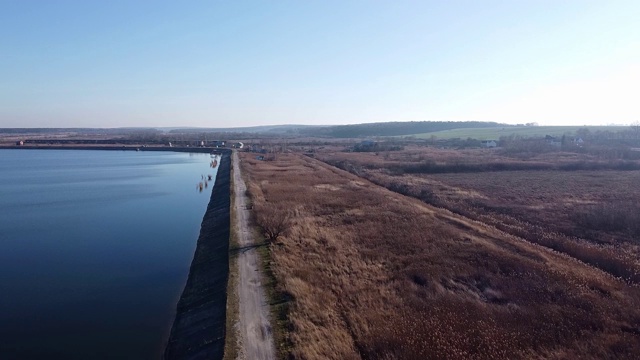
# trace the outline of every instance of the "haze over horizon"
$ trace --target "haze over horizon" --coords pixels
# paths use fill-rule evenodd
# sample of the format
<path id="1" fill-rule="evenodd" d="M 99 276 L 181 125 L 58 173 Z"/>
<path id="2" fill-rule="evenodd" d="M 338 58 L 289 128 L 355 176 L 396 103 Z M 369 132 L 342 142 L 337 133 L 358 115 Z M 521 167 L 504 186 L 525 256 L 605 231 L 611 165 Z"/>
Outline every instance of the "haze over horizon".
<path id="1" fill-rule="evenodd" d="M 194 1 L 185 3 L 164 1 L 22 1 L 0 0 L 0 127 L 233 127 L 284 124 L 326 125 L 394 121 L 493 121 L 511 124 L 533 122 L 543 125 L 586 125 L 627 124 L 640 120 L 638 97 L 640 89 L 640 1 L 424 1 L 238 2 Z"/>

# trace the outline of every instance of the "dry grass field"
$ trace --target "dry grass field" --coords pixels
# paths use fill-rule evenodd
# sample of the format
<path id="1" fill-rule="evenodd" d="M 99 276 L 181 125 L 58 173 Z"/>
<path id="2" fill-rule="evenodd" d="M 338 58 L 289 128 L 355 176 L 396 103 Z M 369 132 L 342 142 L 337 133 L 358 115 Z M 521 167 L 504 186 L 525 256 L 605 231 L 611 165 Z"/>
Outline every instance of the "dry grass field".
<path id="1" fill-rule="evenodd" d="M 595 243 L 640 245 L 640 192 L 635 190 L 640 183 L 640 171 L 522 171 L 520 172 L 488 172 L 477 174 L 449 174 L 427 175 L 422 177 L 445 191 L 439 191 L 444 201 L 452 203 L 467 202 L 474 207 L 481 208 L 484 212 L 499 215 L 509 215 L 537 226 L 545 226 L 549 230 L 576 237 L 582 237 Z M 472 200 L 466 193 L 476 194 Z"/>
<path id="2" fill-rule="evenodd" d="M 280 154 L 271 161 L 257 161 L 254 154 L 242 153 L 241 158 L 257 218 L 288 213 L 289 229 L 270 246 L 271 269 L 284 305 L 281 315 L 286 337 L 279 344 L 284 357 L 295 359 L 516 359 L 635 358 L 640 351 L 640 293 L 639 289 L 575 258 L 539 245 L 482 222 L 389 190 L 360 177 L 311 158 L 296 154 Z M 354 165 L 354 172 L 365 172 L 375 181 L 375 175 L 406 179 L 406 175 L 390 175 L 378 166 L 363 167 Z M 410 181 L 446 182 L 417 175 Z"/>
<path id="3" fill-rule="evenodd" d="M 535 142 L 531 149 L 524 145 L 520 148 L 514 149 L 441 149 L 430 147 L 411 145 L 400 151 L 364 152 L 344 152 L 345 147 L 325 147 L 318 151 L 318 157 L 333 163 L 347 162 L 367 169 L 384 168 L 395 175 L 402 174 L 425 173 L 433 174 L 444 173 L 472 173 L 488 171 L 558 170 L 599 170 L 603 169 L 616 170 L 640 170 L 640 151 L 633 151 L 629 149 L 618 149 L 593 147 L 588 150 L 584 149 L 577 149 L 573 152 L 553 151 L 547 147 L 539 148 L 540 144 Z"/>
<path id="4" fill-rule="evenodd" d="M 387 188 L 495 227 L 508 233 L 566 254 L 631 283 L 640 284 L 640 193 L 633 191 L 640 178 L 640 172 L 633 170 L 620 171 L 612 169 L 635 169 L 636 161 L 609 160 L 601 156 L 560 152 L 541 154 L 524 159 L 504 156 L 497 152 L 484 150 L 436 150 L 423 148 L 399 152 L 389 156 L 349 153 L 323 153 L 319 157 L 328 162 L 349 170 Z"/>

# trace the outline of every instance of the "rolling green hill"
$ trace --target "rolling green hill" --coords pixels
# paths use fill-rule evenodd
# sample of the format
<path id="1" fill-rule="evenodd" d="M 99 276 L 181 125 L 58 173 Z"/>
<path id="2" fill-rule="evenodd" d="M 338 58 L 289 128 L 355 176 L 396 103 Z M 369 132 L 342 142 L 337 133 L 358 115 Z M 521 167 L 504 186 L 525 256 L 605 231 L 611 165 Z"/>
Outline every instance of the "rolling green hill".
<path id="1" fill-rule="evenodd" d="M 463 122 L 425 121 L 413 121 L 411 122 L 395 122 L 373 123 L 329 126 L 322 128 L 315 127 L 301 130 L 301 133 L 313 136 L 344 138 L 372 137 L 383 136 L 397 136 L 419 134 L 431 132 L 438 132 L 452 129 L 465 128 L 471 129 L 504 126 L 508 125 L 491 122 L 467 121 Z"/>
<path id="2" fill-rule="evenodd" d="M 420 138 L 430 138 L 432 135 L 442 139 L 463 138 L 461 139 L 472 138 L 482 140 L 496 140 L 503 136 L 507 136 L 514 135 L 526 137 L 543 137 L 547 135 L 558 136 L 574 134 L 578 129 L 585 128 L 592 132 L 599 131 L 616 131 L 627 130 L 627 127 L 623 126 L 532 126 L 530 127 L 507 126 L 503 127 L 473 128 L 462 128 L 416 134 L 412 136 Z"/>

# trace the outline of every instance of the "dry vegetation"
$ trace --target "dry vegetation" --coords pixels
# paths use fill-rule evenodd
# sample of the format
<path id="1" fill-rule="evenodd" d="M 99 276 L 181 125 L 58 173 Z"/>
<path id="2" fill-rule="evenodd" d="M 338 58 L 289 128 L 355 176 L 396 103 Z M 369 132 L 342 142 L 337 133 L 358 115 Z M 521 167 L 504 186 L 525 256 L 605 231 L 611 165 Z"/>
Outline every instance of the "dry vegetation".
<path id="1" fill-rule="evenodd" d="M 538 245 L 489 225 L 383 188 L 360 177 L 308 157 L 294 154 L 279 155 L 272 161 L 257 161 L 252 154 L 241 154 L 251 196 L 259 219 L 269 212 L 290 214 L 287 231 L 270 247 L 271 269 L 286 305 L 281 315 L 287 320 L 286 339 L 280 344 L 293 359 L 412 359 L 435 358 L 445 359 L 494 358 L 634 358 L 640 351 L 640 293 L 638 289 L 574 258 Z M 390 175 L 380 166 L 371 166 L 350 162 L 351 170 L 365 176 L 375 174 L 402 179 L 407 176 Z M 418 175 L 411 180 L 433 181 Z"/>
<path id="2" fill-rule="evenodd" d="M 374 152 L 346 152 L 327 147 L 318 152 L 320 157 L 333 163 L 347 162 L 365 169 L 385 168 L 394 175 L 409 174 L 472 173 L 491 171 L 555 170 L 598 170 L 602 169 L 625 170 L 640 170 L 640 151 L 620 150 L 613 148 L 603 149 L 599 148 L 581 149 L 572 152 L 554 151 L 545 152 L 525 151 L 515 151 L 508 149 L 441 149 L 415 146 L 408 146 L 402 151 Z"/>
<path id="3" fill-rule="evenodd" d="M 351 171 L 391 190 L 420 199 L 425 202 L 496 227 L 511 234 L 566 254 L 632 283 L 640 284 L 640 254 L 638 237 L 640 233 L 640 193 L 632 191 L 640 179 L 640 172 L 631 170 L 622 171 L 611 168 L 635 168 L 636 161 L 609 160 L 593 155 L 557 152 L 541 154 L 524 159 L 505 156 L 495 151 L 468 150 L 462 151 L 418 148 L 410 151 L 396 153 L 391 156 L 378 156 L 374 154 L 326 153 L 319 156 L 326 161 Z M 428 171 L 423 163 L 434 163 L 438 159 L 437 165 L 447 171 Z M 501 164 L 501 171 L 496 171 L 492 164 Z M 412 169 L 416 171 L 404 172 L 397 169 Z M 466 171 L 470 166 L 477 170 L 470 172 Z"/>

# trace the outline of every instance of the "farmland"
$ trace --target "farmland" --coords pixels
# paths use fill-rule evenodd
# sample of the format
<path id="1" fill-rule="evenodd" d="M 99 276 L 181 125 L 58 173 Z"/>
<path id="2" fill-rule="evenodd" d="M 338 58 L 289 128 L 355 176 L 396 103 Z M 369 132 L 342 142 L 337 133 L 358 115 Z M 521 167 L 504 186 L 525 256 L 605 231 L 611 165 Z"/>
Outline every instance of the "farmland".
<path id="1" fill-rule="evenodd" d="M 509 220 L 504 222 L 495 214 L 497 221 L 485 221 L 479 207 L 465 205 L 479 199 L 502 210 L 527 184 L 526 171 L 513 183 L 511 193 L 491 189 L 491 180 L 473 182 L 476 173 L 457 178 L 451 174 L 400 173 L 397 168 L 412 158 L 422 162 L 431 155 L 422 149 L 380 155 L 337 152 L 325 148 L 313 155 L 325 162 L 295 153 L 278 154 L 267 161 L 259 161 L 249 153 L 241 154 L 256 219 L 286 214 L 289 228 L 269 246 L 270 268 L 277 283 L 279 318 L 285 336 L 278 345 L 282 354 L 298 359 L 352 359 L 441 358 L 445 359 L 490 358 L 633 358 L 640 350 L 640 292 L 632 277 L 621 279 L 564 251 L 534 241 L 509 228 L 525 218 L 534 226 L 546 220 L 544 212 L 538 219 L 527 212 L 516 212 L 524 206 L 516 201 L 508 211 Z M 571 188 L 567 185 L 538 197 L 535 189 L 521 198 L 534 212 Z M 628 247 L 616 251 L 633 251 L 633 236 L 622 234 L 611 241 Z M 617 172 L 613 179 L 624 179 L 627 185 L 635 181 L 636 172 Z M 563 209 L 559 204 L 582 204 L 560 196 L 551 210 L 555 213 Z M 590 201 L 606 201 L 606 191 L 594 192 Z M 580 178 L 579 186 L 591 186 L 589 173 Z M 448 155 L 474 156 L 477 163 L 486 152 Z M 561 231 L 568 218 L 558 222 L 556 230 Z M 579 239 L 580 243 L 592 244 L 593 240 Z M 548 182 L 543 176 L 530 181 Z M 548 170 L 537 175 L 553 176 Z M 332 163 L 349 171 L 344 171 L 327 163 Z M 578 191 L 572 194 L 583 200 Z M 490 161 L 507 161 L 498 157 Z"/>

